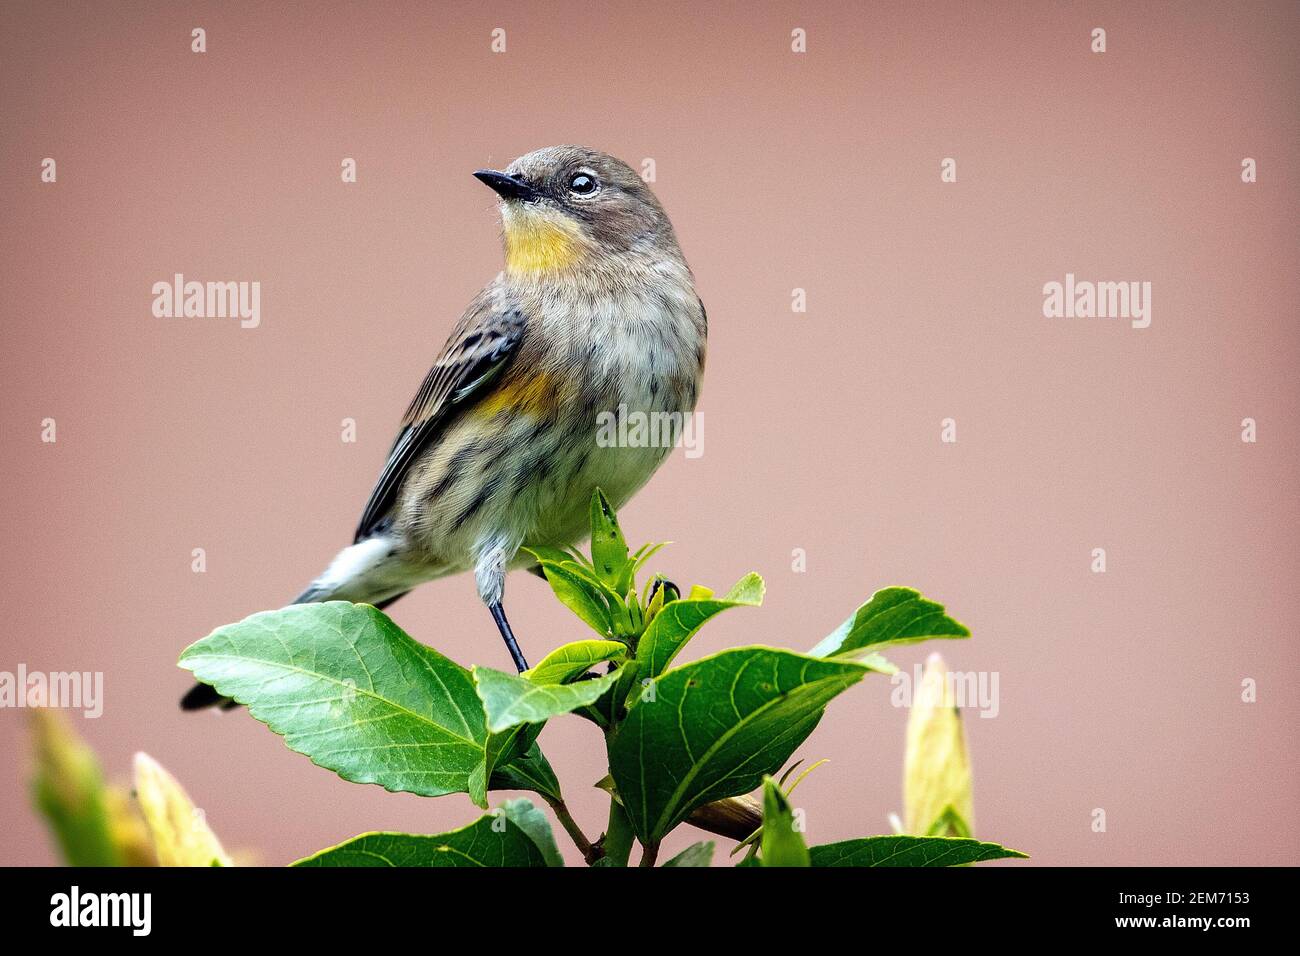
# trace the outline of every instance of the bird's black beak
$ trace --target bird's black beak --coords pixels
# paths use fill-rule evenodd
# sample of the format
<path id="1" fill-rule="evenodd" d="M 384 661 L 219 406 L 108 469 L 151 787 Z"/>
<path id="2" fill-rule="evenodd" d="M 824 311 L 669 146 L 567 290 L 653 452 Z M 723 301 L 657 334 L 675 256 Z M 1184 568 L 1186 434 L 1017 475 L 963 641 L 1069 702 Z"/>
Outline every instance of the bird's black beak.
<path id="1" fill-rule="evenodd" d="M 515 199 L 526 202 L 537 198 L 537 191 L 526 182 L 520 179 L 495 170 L 477 170 L 473 175 L 505 199 Z"/>

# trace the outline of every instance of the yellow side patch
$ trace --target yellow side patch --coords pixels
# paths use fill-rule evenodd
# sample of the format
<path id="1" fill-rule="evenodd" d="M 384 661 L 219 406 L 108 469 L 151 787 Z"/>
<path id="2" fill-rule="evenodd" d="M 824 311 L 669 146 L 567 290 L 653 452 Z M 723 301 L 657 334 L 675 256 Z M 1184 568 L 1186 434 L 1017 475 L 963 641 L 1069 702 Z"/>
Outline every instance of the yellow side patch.
<path id="1" fill-rule="evenodd" d="M 491 394 L 487 396 L 474 409 L 475 413 L 483 417 L 492 417 L 502 412 L 525 413 L 535 415 L 541 415 L 555 408 L 556 401 L 550 377 L 544 373 L 517 375 L 507 379 Z"/>
<path id="2" fill-rule="evenodd" d="M 581 255 L 582 245 L 575 226 L 530 215 L 514 216 L 505 225 L 506 265 L 510 272 L 540 272 L 563 269 L 574 263 Z"/>

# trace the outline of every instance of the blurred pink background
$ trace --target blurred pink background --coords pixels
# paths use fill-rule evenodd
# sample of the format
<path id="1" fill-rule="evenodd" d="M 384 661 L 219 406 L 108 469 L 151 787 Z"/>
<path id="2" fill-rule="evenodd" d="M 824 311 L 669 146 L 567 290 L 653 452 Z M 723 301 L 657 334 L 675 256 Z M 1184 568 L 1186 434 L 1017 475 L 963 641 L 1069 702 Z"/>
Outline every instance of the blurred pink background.
<path id="1" fill-rule="evenodd" d="M 181 715 L 179 650 L 215 627 L 290 599 L 349 538 L 402 411 L 465 303 L 501 266 L 495 201 L 469 174 L 540 146 L 575 141 L 658 166 L 655 188 L 673 219 L 711 318 L 703 458 L 674 457 L 621 516 L 630 540 L 673 539 L 658 566 L 679 583 L 726 587 L 751 568 L 767 578 L 766 606 L 728 612 L 700 633 L 687 657 L 753 641 L 807 649 L 879 586 L 906 583 L 945 603 L 975 637 L 894 651 L 906 669 L 937 648 L 954 669 L 999 672 L 1001 700 L 995 720 L 968 713 L 978 835 L 1024 849 L 1042 864 L 1295 864 L 1300 847 L 1297 664 L 1297 184 L 1300 9 L 1294 4 L 582 4 L 6 3 L 0 13 L 3 349 L 4 607 L 0 669 L 105 671 L 105 715 L 75 722 L 116 775 L 143 749 L 181 778 L 226 846 L 278 865 L 371 828 L 440 832 L 478 815 L 463 795 L 430 800 L 346 783 L 295 754 L 245 713 Z M 885 831 L 899 804 L 905 710 L 891 707 L 889 680 L 877 676 L 836 701 L 800 755 L 831 760 L 796 792 L 814 843 Z M 462 663 L 509 664 L 468 578 L 428 585 L 391 609 L 399 625 Z M 0 864 L 48 864 L 56 857 L 28 802 L 24 712 L 0 710 Z M 189 279 L 260 281 L 262 326 L 243 331 L 233 319 L 155 319 L 150 287 L 179 271 Z M 540 737 L 580 821 L 595 834 L 604 822 L 603 751 L 589 723 L 556 719 Z M 1042 285 L 1066 276 L 1153 283 L 1153 322 L 1043 318 Z M 539 580 L 513 575 L 506 607 L 531 657 L 584 632 Z M 507 29 L 507 53 L 489 52 L 492 28 Z M 190 53 L 191 28 L 207 30 L 207 53 Z M 704 836 L 683 827 L 663 856 Z M 1242 418 L 1258 420 L 1258 443 L 1240 441 Z M 358 161 L 357 183 L 339 181 L 343 157 Z M 40 182 L 42 158 L 57 159 L 57 183 Z M 208 572 L 191 573 L 191 549 L 206 548 Z M 1090 30 L 1107 30 L 1107 53 L 1090 52 Z M 793 28 L 807 30 L 808 53 L 789 51 Z M 1258 161 L 1259 182 L 1241 182 L 1242 158 Z M 57 419 L 57 444 L 40 442 L 43 418 Z M 940 420 L 952 417 L 959 442 L 940 443 Z M 359 423 L 356 444 L 339 441 L 344 417 Z M 1242 679 L 1258 681 L 1258 703 L 1240 701 Z M 958 182 L 939 181 L 944 157 L 957 160 Z M 792 289 L 806 289 L 808 313 L 791 313 Z M 1090 573 L 1095 547 L 1107 549 L 1108 572 Z M 807 573 L 791 571 L 793 548 L 807 549 Z M 1106 809 L 1107 833 L 1091 832 L 1092 809 Z"/>

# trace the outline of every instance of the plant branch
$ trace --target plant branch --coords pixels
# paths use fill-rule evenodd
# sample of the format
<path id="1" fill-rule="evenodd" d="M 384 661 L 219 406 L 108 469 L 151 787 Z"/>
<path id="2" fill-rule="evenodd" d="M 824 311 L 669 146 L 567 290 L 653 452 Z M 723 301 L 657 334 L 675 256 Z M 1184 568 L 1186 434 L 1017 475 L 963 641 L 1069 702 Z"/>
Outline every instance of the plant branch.
<path id="1" fill-rule="evenodd" d="M 714 801 L 697 808 L 687 818 L 686 822 L 703 830 L 739 841 L 744 840 L 762 825 L 762 808 L 755 799 L 746 795 Z"/>
<path id="2" fill-rule="evenodd" d="M 656 844 L 644 847 L 639 867 L 654 867 L 657 858 L 659 846 Z"/>
<path id="3" fill-rule="evenodd" d="M 548 796 L 544 796 L 562 826 L 569 835 L 575 845 L 583 855 L 585 861 L 589 866 L 604 853 L 601 849 L 593 846 L 569 811 L 564 801 Z"/>

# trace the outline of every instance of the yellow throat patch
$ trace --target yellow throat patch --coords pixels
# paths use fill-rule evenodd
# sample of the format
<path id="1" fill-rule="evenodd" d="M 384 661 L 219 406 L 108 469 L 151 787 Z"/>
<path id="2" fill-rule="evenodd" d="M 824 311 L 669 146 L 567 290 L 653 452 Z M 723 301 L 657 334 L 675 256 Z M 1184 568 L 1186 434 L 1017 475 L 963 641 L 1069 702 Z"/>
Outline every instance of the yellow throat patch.
<path id="1" fill-rule="evenodd" d="M 564 269 L 571 265 L 580 257 L 584 243 L 577 226 L 563 219 L 552 219 L 533 214 L 513 215 L 504 225 L 507 269 L 512 272 L 536 273 Z"/>

